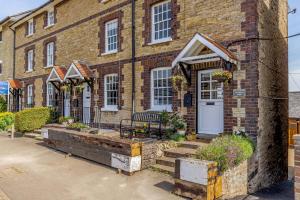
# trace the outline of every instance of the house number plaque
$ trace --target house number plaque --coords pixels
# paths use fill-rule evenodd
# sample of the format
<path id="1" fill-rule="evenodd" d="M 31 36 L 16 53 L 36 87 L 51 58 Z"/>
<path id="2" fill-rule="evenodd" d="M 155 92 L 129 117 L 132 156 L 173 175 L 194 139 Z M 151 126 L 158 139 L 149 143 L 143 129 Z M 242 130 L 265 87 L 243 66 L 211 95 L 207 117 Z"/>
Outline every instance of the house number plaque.
<path id="1" fill-rule="evenodd" d="M 246 96 L 246 90 L 244 89 L 237 89 L 233 90 L 233 97 L 238 98 L 242 98 Z"/>

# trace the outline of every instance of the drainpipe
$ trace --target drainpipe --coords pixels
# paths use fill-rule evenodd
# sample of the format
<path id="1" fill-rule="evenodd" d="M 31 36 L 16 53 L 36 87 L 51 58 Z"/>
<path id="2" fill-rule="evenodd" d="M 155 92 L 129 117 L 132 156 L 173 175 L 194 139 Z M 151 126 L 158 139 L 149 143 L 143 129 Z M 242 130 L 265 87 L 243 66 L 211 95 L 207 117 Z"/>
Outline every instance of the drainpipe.
<path id="1" fill-rule="evenodd" d="M 13 77 L 11 78 L 15 79 L 15 71 L 16 59 L 16 55 L 15 50 L 16 52 L 16 34 L 15 30 L 10 27 L 9 27 L 13 33 Z"/>
<path id="2" fill-rule="evenodd" d="M 135 29 L 136 29 L 135 24 L 135 0 L 132 0 L 132 111 L 131 109 L 132 114 L 135 113 L 135 67 L 136 55 L 136 51 L 135 34 L 136 36 Z"/>

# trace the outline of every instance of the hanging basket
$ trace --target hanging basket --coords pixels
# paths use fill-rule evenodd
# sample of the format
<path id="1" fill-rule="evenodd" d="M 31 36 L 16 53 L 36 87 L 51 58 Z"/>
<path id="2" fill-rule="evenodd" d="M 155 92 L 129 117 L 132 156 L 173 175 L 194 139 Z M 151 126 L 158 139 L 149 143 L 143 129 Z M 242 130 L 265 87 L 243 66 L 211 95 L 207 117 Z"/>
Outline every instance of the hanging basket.
<path id="1" fill-rule="evenodd" d="M 213 73 L 212 76 L 214 80 L 216 80 L 221 83 L 229 83 L 231 81 L 232 77 L 232 73 L 228 71 L 217 71 Z"/>

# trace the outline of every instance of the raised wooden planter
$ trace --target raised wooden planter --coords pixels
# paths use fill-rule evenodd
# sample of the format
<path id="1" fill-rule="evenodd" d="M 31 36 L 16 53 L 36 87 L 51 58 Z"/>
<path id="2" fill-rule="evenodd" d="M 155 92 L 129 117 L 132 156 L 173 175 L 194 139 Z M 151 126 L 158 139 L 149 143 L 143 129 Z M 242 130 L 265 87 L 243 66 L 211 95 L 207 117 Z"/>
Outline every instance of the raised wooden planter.
<path id="1" fill-rule="evenodd" d="M 175 187 L 174 192 L 175 194 L 193 199 L 209 200 L 213 200 L 221 197 L 224 199 L 229 199 L 241 195 L 247 194 L 248 179 L 247 178 L 247 162 L 243 162 L 242 164 L 235 168 L 227 171 L 221 176 L 219 174 L 217 168 L 217 163 L 208 161 L 204 161 L 191 158 L 176 159 L 175 174 Z"/>
<path id="2" fill-rule="evenodd" d="M 133 142 L 129 140 L 123 140 L 116 138 L 111 138 L 102 136 L 83 133 L 77 131 L 64 129 L 60 129 L 52 128 L 54 129 L 49 129 L 43 133 L 44 140 L 49 147 L 68 153 L 109 166 L 131 173 L 131 172 L 140 171 L 142 163 L 141 154 L 141 143 L 137 142 Z"/>

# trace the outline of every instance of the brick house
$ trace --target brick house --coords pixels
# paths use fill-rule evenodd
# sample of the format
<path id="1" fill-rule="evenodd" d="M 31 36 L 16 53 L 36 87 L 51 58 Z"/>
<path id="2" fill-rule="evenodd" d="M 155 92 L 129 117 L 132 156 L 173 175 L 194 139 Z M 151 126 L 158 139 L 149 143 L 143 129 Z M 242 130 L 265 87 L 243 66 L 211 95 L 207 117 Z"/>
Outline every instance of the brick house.
<path id="1" fill-rule="evenodd" d="M 287 155 L 288 79 L 287 40 L 281 38 L 287 36 L 287 0 L 231 0 L 227 1 L 215 0 L 206 1 L 200 0 L 84 0 L 52 0 L 16 22 L 10 27 L 15 30 L 16 38 L 15 46 L 16 59 L 14 80 L 22 85 L 22 92 L 15 96 L 21 105 L 40 106 L 57 106 L 62 115 L 68 116 L 78 112 L 83 121 L 92 123 L 99 119 L 95 111 L 101 110 L 101 125 L 108 127 L 117 127 L 121 119 L 130 118 L 132 112 L 155 111 L 177 111 L 186 117 L 189 132 L 195 131 L 200 135 L 207 134 L 216 135 L 222 132 L 244 131 L 257 142 L 257 153 L 249 163 L 249 191 L 253 191 L 285 179 L 287 175 Z M 233 80 L 227 86 L 217 82 L 212 77 L 213 71 L 225 68 L 233 69 Z M 174 71 L 180 71 L 188 82 L 187 91 L 179 92 L 174 91 L 170 79 Z"/>
<path id="2" fill-rule="evenodd" d="M 9 16 L 5 18 L 0 21 L 0 81 L 6 81 L 13 78 L 13 73 L 14 51 L 14 34 L 12 29 L 10 29 L 10 25 L 13 23 L 26 15 L 27 15 L 32 11 L 27 11 L 15 15 Z"/>

